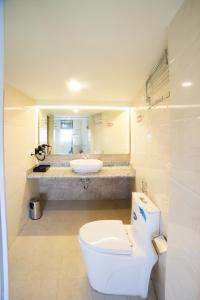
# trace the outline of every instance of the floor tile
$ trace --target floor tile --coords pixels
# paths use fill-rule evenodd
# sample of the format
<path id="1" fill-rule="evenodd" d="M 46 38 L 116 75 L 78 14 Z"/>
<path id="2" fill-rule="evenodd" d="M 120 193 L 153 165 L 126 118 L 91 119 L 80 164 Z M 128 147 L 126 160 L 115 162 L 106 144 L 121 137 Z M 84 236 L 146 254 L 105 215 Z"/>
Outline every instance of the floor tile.
<path id="1" fill-rule="evenodd" d="M 92 293 L 91 289 L 89 285 L 86 277 L 79 277 L 81 278 L 72 279 L 67 281 L 65 280 L 60 280 L 58 286 L 58 291 L 57 300 L 69 300 L 67 299 L 74 300 L 92 300 Z"/>
<path id="2" fill-rule="evenodd" d="M 96 203 L 72 203 L 57 201 L 49 201 L 44 211 L 43 217 L 37 221 L 29 220 L 18 237 L 12 245 L 9 252 L 10 278 L 10 300 L 39 300 L 103 300 L 138 300 L 138 297 L 107 295 L 96 292 L 90 286 L 87 277 L 86 270 L 79 244 L 78 236 L 79 228 L 85 223 L 96 220 L 103 219 L 119 219 L 128 224 L 130 220 L 130 208 L 123 204 L 110 201 L 102 203 L 98 202 Z M 151 285 L 148 300 L 155 300 L 155 296 Z"/>

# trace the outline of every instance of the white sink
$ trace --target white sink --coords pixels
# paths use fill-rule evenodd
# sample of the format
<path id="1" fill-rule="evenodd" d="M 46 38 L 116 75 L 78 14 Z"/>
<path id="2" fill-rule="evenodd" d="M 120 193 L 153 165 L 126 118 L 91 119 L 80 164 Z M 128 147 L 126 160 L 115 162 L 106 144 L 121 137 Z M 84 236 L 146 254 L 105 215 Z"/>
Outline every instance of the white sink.
<path id="1" fill-rule="evenodd" d="M 75 159 L 70 161 L 70 166 L 72 169 L 74 171 L 78 173 L 95 173 L 99 171 L 102 167 L 103 166 L 103 162 L 101 160 L 95 159 Z"/>

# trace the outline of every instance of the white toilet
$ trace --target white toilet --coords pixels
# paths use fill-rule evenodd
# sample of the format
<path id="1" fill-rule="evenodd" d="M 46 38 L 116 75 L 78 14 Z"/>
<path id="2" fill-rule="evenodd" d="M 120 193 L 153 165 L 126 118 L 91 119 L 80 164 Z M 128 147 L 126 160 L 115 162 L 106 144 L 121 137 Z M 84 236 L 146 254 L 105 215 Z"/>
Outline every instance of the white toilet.
<path id="1" fill-rule="evenodd" d="M 132 225 L 125 225 L 119 220 L 103 220 L 91 222 L 86 224 L 80 228 L 79 239 L 87 270 L 89 281 L 92 287 L 99 292 L 107 294 L 124 295 L 147 297 L 149 282 L 151 271 L 158 258 L 153 246 L 152 245 L 152 238 L 159 234 L 159 221 L 160 211 L 148 197 L 142 193 L 132 193 L 132 213 L 131 215 Z"/>

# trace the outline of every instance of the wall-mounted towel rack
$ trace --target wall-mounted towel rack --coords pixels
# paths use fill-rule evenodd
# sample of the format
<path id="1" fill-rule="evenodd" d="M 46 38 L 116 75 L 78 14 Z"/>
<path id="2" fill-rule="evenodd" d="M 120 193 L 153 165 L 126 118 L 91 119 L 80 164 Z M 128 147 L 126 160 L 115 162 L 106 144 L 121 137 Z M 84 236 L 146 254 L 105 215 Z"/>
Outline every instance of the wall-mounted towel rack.
<path id="1" fill-rule="evenodd" d="M 157 105 L 170 97 L 169 78 L 168 52 L 165 49 L 164 53 L 157 64 L 154 67 L 150 75 L 146 81 L 145 86 L 146 98 L 146 102 L 149 106 L 149 109 L 153 108 L 152 107 Z"/>

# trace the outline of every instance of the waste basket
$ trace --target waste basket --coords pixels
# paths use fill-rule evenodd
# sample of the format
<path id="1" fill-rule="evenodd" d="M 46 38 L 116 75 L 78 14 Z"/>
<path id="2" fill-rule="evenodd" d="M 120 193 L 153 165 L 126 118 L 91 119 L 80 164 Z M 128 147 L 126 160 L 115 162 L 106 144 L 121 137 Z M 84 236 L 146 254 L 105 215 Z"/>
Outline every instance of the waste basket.
<path id="1" fill-rule="evenodd" d="M 29 206 L 29 210 L 30 218 L 34 220 L 40 219 L 42 216 L 42 212 L 40 199 L 36 198 L 34 198 L 30 200 Z"/>

